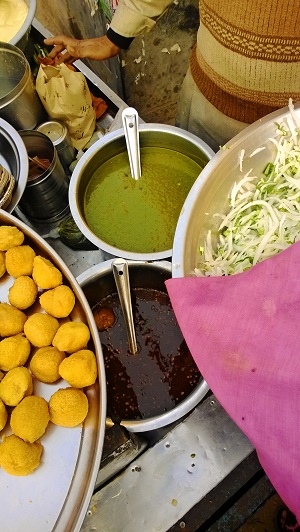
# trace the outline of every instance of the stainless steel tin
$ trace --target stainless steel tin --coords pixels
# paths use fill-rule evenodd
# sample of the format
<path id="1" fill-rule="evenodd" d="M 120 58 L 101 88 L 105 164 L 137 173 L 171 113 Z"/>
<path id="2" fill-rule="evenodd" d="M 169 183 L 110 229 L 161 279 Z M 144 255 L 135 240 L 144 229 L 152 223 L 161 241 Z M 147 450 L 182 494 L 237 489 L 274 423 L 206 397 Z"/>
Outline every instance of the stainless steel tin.
<path id="1" fill-rule="evenodd" d="M 11 213 L 19 203 L 20 200 L 24 192 L 26 186 L 28 173 L 28 160 L 26 148 L 19 133 L 6 121 L 0 118 L 0 164 L 10 172 L 14 177 L 16 182 L 11 201 L 5 209 L 6 211 Z"/>
<path id="2" fill-rule="evenodd" d="M 77 225 L 85 236 L 98 247 L 112 255 L 134 260 L 158 260 L 172 256 L 172 249 L 151 253 L 143 253 L 133 252 L 115 247 L 106 242 L 94 234 L 88 226 L 85 220 L 83 204 L 85 189 L 92 175 L 99 166 L 112 157 L 126 150 L 126 143 L 123 129 L 119 129 L 106 135 L 101 139 L 93 144 L 80 159 L 75 167 L 70 180 L 69 198 L 70 208 L 74 219 Z M 174 157 L 179 152 L 204 165 L 213 157 L 214 153 L 209 146 L 196 136 L 179 128 L 172 126 L 160 124 L 141 124 L 139 127 L 140 141 L 140 146 L 162 147 L 170 149 L 174 151 Z"/>
<path id="3" fill-rule="evenodd" d="M 290 116 L 289 108 L 285 107 L 268 115 L 252 124 L 227 143 L 224 150 L 220 150 L 207 165 L 189 192 L 178 220 L 174 240 L 172 260 L 172 277 L 183 277 L 191 275 L 196 266 L 201 267 L 201 257 L 199 253 L 199 246 L 203 246 L 208 230 L 212 230 L 212 240 L 216 238 L 218 227 L 220 223 L 219 218 L 214 216 L 215 213 L 225 214 L 229 209 L 229 194 L 235 182 L 239 182 L 246 173 L 251 170 L 251 175 L 261 175 L 267 163 L 274 160 L 275 146 L 268 138 L 274 137 L 278 123 Z M 300 125 L 300 104 L 298 101 L 295 105 L 295 115 Z M 240 171 L 240 157 L 243 152 L 243 172 Z M 251 155 L 255 151 L 255 155 Z"/>
<path id="4" fill-rule="evenodd" d="M 198 384 L 191 393 L 174 408 L 158 416 L 141 420 L 123 420 L 120 424 L 133 433 L 143 432 L 164 427 L 180 419 L 194 408 L 205 396 L 209 390 L 208 386 L 205 380 L 201 378 Z M 95 265 L 85 271 L 76 278 L 82 288 L 92 309 L 102 299 L 116 292 L 116 287 L 112 269 L 113 259 Z M 171 277 L 171 262 L 167 261 L 156 261 L 152 262 L 142 261 L 133 261 L 129 260 L 128 264 L 131 288 L 147 288 L 166 292 L 165 280 Z M 113 421 L 107 420 L 108 426 Z"/>
<path id="5" fill-rule="evenodd" d="M 58 157 L 57 152 L 52 142 L 47 136 L 40 132 L 36 131 L 25 130 L 20 132 L 21 137 L 25 145 L 28 155 L 31 157 L 37 156 L 42 159 L 49 159 L 50 165 L 48 169 L 44 171 L 41 170 L 41 174 L 35 178 L 31 179 L 29 177 L 21 200 L 19 206 L 23 213 L 30 218 L 40 221 L 48 221 L 55 218 L 56 219 L 63 214 L 68 205 L 68 187 L 69 183 L 60 161 Z"/>
<path id="6" fill-rule="evenodd" d="M 63 274 L 64 283 L 70 286 L 76 296 L 76 303 L 70 320 L 86 322 L 91 332 L 91 347 L 95 352 L 98 364 L 98 378 L 95 384 L 85 389 L 89 402 L 89 413 L 83 424 L 71 429 L 50 424 L 40 441 L 44 447 L 41 465 L 31 474 L 25 477 L 11 476 L 1 470 L 0 496 L 1 502 L 1 530 L 13 532 L 27 531 L 34 532 L 64 532 L 68 531 L 79 532 L 92 495 L 99 468 L 104 440 L 106 413 L 106 384 L 104 363 L 99 337 L 91 311 L 83 292 L 63 260 L 59 256 L 38 234 L 12 215 L 0 210 L 0 224 L 14 226 L 23 231 L 25 238 L 24 243 L 28 244 L 39 254 L 51 261 Z M 59 388 L 68 386 L 66 382 L 61 380 L 53 384 L 45 384 L 34 380 L 34 393 L 43 397 L 48 401 L 51 395 Z M 7 302 L 8 290 L 15 280 L 6 273 L 1 279 L 0 293 L 2 302 Z M 34 304 L 34 309 L 28 309 L 25 313 L 40 312 L 39 306 Z M 4 431 L 7 436 L 11 430 L 8 424 Z"/>
<path id="7" fill-rule="evenodd" d="M 66 173 L 70 173 L 69 168 L 70 165 L 75 158 L 75 150 L 72 144 L 71 139 L 69 135 L 68 130 L 65 124 L 59 121 L 53 120 L 42 123 L 36 129 L 50 138 L 57 151 L 59 158 Z"/>
<path id="8" fill-rule="evenodd" d="M 8 43 L 0 42 L 0 116 L 18 130 L 25 129 L 34 129 L 45 117 L 45 111 L 35 89 L 30 66 L 23 52 L 18 48 Z"/>

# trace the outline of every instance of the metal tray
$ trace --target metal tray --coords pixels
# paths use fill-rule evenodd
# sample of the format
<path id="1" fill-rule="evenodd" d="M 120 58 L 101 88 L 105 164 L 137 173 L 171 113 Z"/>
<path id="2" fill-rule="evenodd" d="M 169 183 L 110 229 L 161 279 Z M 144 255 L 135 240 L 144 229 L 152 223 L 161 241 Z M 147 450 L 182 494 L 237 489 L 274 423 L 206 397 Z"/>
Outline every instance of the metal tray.
<path id="1" fill-rule="evenodd" d="M 79 531 L 92 495 L 100 463 L 105 431 L 106 405 L 106 385 L 104 364 L 98 332 L 88 303 L 78 283 L 60 257 L 39 235 L 14 216 L 0 209 L 0 224 L 17 226 L 25 235 L 25 242 L 34 248 L 36 252 L 52 261 L 60 270 L 64 277 L 64 282 L 72 288 L 76 297 L 76 304 L 70 318 L 75 321 L 83 321 L 89 326 L 91 333 L 91 346 L 97 357 L 99 377 L 95 384 L 85 390 L 89 400 L 89 413 L 82 426 L 71 428 L 58 427 L 50 423 L 41 441 L 44 447 L 41 465 L 30 475 L 23 477 L 10 476 L 1 469 L 0 474 L 1 530 L 13 532 L 27 531 L 34 532 L 56 532 Z M 57 388 L 69 386 L 62 380 L 54 384 L 44 384 L 34 380 L 34 393 L 43 396 L 47 401 Z M 8 290 L 14 279 L 6 274 L 0 281 L 0 302 L 8 302 L 7 297 Z M 3 432 L 10 433 L 9 426 Z M 38 311 L 34 304 L 34 312 Z"/>

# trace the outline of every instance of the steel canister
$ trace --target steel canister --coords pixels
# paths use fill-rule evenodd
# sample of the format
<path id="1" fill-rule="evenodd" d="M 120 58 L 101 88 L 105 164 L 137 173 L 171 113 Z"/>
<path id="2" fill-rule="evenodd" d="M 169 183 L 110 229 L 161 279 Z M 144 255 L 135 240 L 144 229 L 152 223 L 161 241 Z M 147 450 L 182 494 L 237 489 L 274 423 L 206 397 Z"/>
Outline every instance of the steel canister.
<path id="1" fill-rule="evenodd" d="M 56 120 L 53 120 L 42 123 L 35 129 L 49 137 L 56 149 L 60 160 L 66 173 L 69 174 L 70 172 L 69 167 L 72 162 L 75 158 L 75 150 L 73 146 L 69 135 L 68 130 L 65 124 Z"/>
<path id="2" fill-rule="evenodd" d="M 63 215 L 68 205 L 68 192 L 69 182 L 58 156 L 56 149 L 49 137 L 38 131 L 22 130 L 20 135 L 25 145 L 29 158 L 33 159 L 36 157 L 43 161 L 47 161 L 46 168 L 40 168 L 38 172 L 33 175 L 29 174 L 25 190 L 19 203 L 19 207 L 24 214 L 29 217 L 41 222 L 57 219 Z"/>

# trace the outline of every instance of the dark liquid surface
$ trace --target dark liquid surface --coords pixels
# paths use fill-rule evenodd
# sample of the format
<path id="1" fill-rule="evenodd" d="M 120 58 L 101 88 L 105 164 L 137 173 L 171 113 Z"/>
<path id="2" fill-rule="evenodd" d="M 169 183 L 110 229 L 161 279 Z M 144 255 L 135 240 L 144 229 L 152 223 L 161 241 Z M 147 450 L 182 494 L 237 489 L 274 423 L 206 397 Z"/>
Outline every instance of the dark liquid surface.
<path id="1" fill-rule="evenodd" d="M 93 310 L 103 307 L 113 309 L 116 320 L 112 327 L 99 333 L 102 345 L 106 370 L 108 402 L 108 415 L 115 421 L 144 419 L 162 414 L 170 410 L 188 396 L 198 383 L 201 376 L 195 364 L 180 330 L 167 293 L 149 289 L 138 289 L 131 290 L 134 320 L 138 347 L 138 351 L 134 356 L 128 352 L 127 336 L 119 300 L 117 294 L 111 295 L 101 301 Z"/>

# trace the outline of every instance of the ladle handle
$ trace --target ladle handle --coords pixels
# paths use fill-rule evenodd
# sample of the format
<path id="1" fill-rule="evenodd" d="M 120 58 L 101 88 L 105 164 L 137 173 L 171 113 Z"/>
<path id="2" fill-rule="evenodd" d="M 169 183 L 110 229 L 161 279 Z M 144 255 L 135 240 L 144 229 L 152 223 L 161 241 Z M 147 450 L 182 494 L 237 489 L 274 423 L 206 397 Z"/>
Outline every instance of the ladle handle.
<path id="1" fill-rule="evenodd" d="M 132 177 L 137 180 L 141 175 L 140 149 L 139 136 L 139 125 L 138 114 L 136 110 L 132 107 L 128 107 L 123 110 L 122 115 L 123 125 L 125 133 L 125 137 L 131 173 Z"/>
<path id="2" fill-rule="evenodd" d="M 135 354 L 137 351 L 137 345 L 134 324 L 133 317 L 131 300 L 129 279 L 128 264 L 125 259 L 119 258 L 115 258 L 112 263 L 112 269 L 118 293 L 125 322 L 126 329 L 128 340 L 128 344 L 130 353 Z"/>

